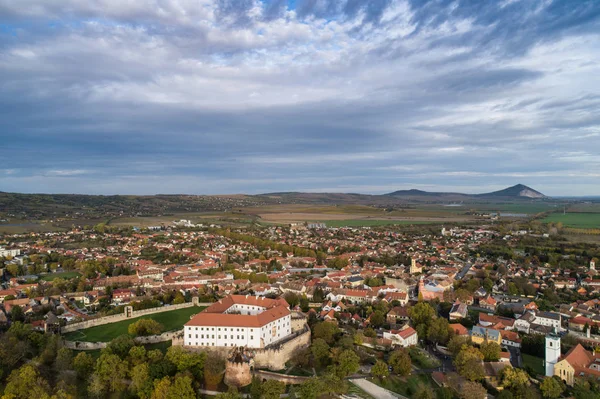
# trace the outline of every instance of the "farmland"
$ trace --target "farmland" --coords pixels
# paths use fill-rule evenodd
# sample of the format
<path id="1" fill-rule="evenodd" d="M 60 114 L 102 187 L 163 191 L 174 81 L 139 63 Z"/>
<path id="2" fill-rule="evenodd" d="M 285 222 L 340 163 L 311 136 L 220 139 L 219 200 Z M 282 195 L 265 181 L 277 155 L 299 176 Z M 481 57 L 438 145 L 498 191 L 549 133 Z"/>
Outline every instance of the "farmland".
<path id="1" fill-rule="evenodd" d="M 349 220 L 328 220 L 324 221 L 327 227 L 370 227 L 390 225 L 405 225 L 428 224 L 435 224 L 444 223 L 438 220 L 436 221 L 414 220 L 393 220 L 389 219 L 385 220 L 375 219 L 351 219 Z"/>
<path id="2" fill-rule="evenodd" d="M 562 223 L 564 227 L 576 228 L 583 229 L 600 229 L 600 213 L 554 213 L 549 215 L 541 221 L 548 223 Z"/>
<path id="3" fill-rule="evenodd" d="M 128 326 L 132 323 L 140 319 L 152 319 L 162 324 L 164 332 L 168 331 L 181 329 L 185 323 L 189 320 L 191 316 L 200 312 L 205 307 L 190 307 L 181 309 L 159 313 L 145 315 L 140 317 L 129 319 L 114 323 L 89 328 L 65 334 L 65 339 L 70 340 L 93 342 L 108 342 L 121 335 L 128 334 Z"/>

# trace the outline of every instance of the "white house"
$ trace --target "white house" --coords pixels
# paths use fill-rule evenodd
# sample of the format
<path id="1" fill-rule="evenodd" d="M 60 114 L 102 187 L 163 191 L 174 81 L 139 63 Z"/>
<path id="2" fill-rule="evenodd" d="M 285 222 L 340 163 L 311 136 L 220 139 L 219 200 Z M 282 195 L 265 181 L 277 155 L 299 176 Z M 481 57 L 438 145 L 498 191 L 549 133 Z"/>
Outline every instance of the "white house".
<path id="1" fill-rule="evenodd" d="M 392 341 L 392 346 L 396 346 L 407 347 L 417 345 L 418 341 L 418 332 L 411 327 L 407 327 L 402 330 L 392 330 L 388 332 L 384 330 L 383 337 L 384 339 L 388 339 Z"/>
<path id="2" fill-rule="evenodd" d="M 291 336 L 291 313 L 287 303 L 283 298 L 273 299 L 245 295 L 230 295 L 207 308 L 192 318 L 184 327 L 184 345 L 193 347 L 206 346 L 220 347 L 235 346 L 244 346 L 250 348 L 262 348 Z"/>

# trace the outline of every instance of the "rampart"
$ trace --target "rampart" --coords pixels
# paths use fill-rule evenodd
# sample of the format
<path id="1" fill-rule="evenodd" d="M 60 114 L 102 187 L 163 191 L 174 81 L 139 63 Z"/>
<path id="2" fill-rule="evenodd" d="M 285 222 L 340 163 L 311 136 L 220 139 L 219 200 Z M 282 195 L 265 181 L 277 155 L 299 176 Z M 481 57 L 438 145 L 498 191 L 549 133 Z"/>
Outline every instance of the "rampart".
<path id="1" fill-rule="evenodd" d="M 145 336 L 135 337 L 134 340 L 137 344 L 149 344 L 169 341 L 178 342 L 183 340 L 184 331 L 182 330 L 166 332 L 159 335 Z M 106 348 L 108 343 L 104 342 L 95 342 L 73 341 L 64 341 L 64 343 L 67 348 L 79 350 L 94 350 Z"/>
<path id="2" fill-rule="evenodd" d="M 104 325 L 135 318 L 150 314 L 166 312 L 196 306 L 208 306 L 212 303 L 199 303 L 196 301 L 193 302 L 147 309 L 137 311 L 133 311 L 131 307 L 127 306 L 122 314 L 112 315 L 69 324 L 61 328 L 61 333 L 67 333 L 71 332 L 96 326 Z"/>

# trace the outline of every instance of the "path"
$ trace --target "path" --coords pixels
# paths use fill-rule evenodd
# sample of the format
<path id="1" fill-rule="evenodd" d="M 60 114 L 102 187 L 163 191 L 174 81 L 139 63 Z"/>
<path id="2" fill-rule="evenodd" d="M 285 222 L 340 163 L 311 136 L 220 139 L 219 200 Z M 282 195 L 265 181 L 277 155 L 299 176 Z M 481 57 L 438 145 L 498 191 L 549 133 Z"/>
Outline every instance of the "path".
<path id="1" fill-rule="evenodd" d="M 378 399 L 408 399 L 403 396 L 388 390 L 377 385 L 363 378 L 359 379 L 351 379 L 350 382 L 356 385 L 370 395 Z"/>

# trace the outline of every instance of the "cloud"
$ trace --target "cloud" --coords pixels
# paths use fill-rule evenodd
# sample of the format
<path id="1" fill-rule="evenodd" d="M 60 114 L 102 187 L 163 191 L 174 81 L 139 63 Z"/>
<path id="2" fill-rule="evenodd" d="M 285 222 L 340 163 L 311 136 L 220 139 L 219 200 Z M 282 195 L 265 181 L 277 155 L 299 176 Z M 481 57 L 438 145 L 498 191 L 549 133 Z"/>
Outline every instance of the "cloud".
<path id="1" fill-rule="evenodd" d="M 519 179 L 549 194 L 596 194 L 600 165 L 594 156 L 600 149 L 600 71 L 600 4 L 595 1 L 508 1 L 496 3 L 461 0 L 412 1 L 244 0 L 158 0 L 148 1 L 0 0 L 0 166 L 0 191 L 32 191 L 110 193 L 219 193 L 306 190 L 392 191 L 397 188 L 428 187 L 478 192 L 484 187 L 511 185 Z"/>

